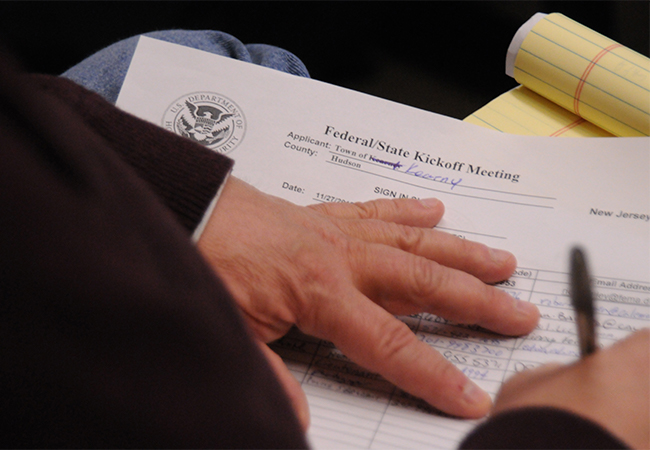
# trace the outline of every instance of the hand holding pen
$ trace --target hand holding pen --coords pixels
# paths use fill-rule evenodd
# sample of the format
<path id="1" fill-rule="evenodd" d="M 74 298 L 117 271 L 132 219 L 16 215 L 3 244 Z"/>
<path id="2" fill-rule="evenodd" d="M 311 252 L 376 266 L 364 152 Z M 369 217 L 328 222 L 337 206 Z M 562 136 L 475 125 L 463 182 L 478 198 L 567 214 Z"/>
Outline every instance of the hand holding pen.
<path id="1" fill-rule="evenodd" d="M 597 352 L 595 330 L 593 296 L 584 252 L 578 248 L 573 248 L 570 257 L 570 274 L 571 298 L 576 314 L 581 360 L 568 364 L 553 363 L 519 373 L 508 380 L 502 387 L 496 398 L 493 414 L 533 407 L 555 408 L 571 412 L 598 424 L 610 432 L 625 445 L 634 448 L 650 448 L 650 348 L 650 329 L 645 328 Z M 609 441 L 610 447 L 617 447 Z"/>

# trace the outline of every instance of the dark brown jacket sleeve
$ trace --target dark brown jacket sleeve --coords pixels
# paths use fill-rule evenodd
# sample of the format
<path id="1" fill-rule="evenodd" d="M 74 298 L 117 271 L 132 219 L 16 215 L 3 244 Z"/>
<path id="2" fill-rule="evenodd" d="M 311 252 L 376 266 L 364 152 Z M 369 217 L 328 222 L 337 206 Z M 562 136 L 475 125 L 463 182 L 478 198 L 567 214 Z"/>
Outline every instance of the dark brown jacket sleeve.
<path id="1" fill-rule="evenodd" d="M 55 97 L 72 109 L 90 131 L 101 138 L 110 146 L 111 150 L 130 166 L 135 172 L 173 213 L 178 221 L 189 231 L 193 231 L 200 221 L 206 209 L 233 166 L 232 160 L 209 149 L 169 132 L 162 132 L 160 127 L 135 117 L 115 107 L 100 96 L 64 78 L 42 75 L 29 75 L 28 82 L 32 88 Z"/>
<path id="2" fill-rule="evenodd" d="M 475 429 L 464 441 L 461 445 L 460 449 L 612 449 L 624 449 L 629 448 L 621 441 L 596 423 L 566 411 L 552 408 L 530 407 L 506 412 L 496 415 Z"/>
<path id="3" fill-rule="evenodd" d="M 81 93 L 77 99 L 62 101 L 60 93 L 46 87 L 47 82 L 17 73 L 5 57 L 0 55 L 0 406 L 0 446 L 5 447 L 151 447 L 272 448 L 305 447 L 305 440 L 283 390 L 249 335 L 231 297 L 188 240 L 188 234 L 220 181 L 216 178 L 212 187 L 192 182 L 192 177 L 203 178 L 203 150 L 114 110 Z M 186 203 L 198 197 L 196 212 Z"/>

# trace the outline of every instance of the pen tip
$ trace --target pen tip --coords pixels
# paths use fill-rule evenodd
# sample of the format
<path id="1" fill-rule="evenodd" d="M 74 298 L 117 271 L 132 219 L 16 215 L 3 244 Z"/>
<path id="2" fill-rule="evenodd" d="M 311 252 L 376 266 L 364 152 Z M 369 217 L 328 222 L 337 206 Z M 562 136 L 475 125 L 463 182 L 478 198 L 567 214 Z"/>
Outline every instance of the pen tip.
<path id="1" fill-rule="evenodd" d="M 592 307 L 592 298 L 590 282 L 590 278 L 588 272 L 586 258 L 584 252 L 581 248 L 576 246 L 572 248 L 571 255 L 571 282 L 572 294 L 571 296 L 575 307 L 580 310 L 591 309 Z"/>

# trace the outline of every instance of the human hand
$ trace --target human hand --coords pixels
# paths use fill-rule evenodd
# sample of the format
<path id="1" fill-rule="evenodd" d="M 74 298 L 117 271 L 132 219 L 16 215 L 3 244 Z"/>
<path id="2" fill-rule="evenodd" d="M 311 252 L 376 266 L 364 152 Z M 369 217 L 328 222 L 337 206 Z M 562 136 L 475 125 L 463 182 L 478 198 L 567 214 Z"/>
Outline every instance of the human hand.
<path id="1" fill-rule="evenodd" d="M 507 279 L 517 266 L 513 254 L 492 249 L 431 228 L 441 219 L 444 209 L 440 202 L 409 199 L 375 201 L 358 204 L 340 203 L 301 207 L 261 192 L 231 176 L 197 246 L 229 288 L 258 339 L 267 343 L 283 336 L 294 324 L 306 334 L 331 341 L 346 355 L 358 364 L 377 373 L 407 392 L 452 415 L 476 418 L 485 415 L 491 407 L 490 397 L 440 354 L 417 338 L 406 325 L 393 316 L 429 312 L 460 323 L 476 324 L 505 335 L 521 335 L 531 331 L 540 319 L 537 308 L 487 284 Z"/>
<path id="2" fill-rule="evenodd" d="M 503 385 L 495 401 L 494 414 L 523 407 L 547 406 L 567 410 L 589 419 L 601 425 L 633 448 L 646 449 L 650 447 L 650 329 L 645 329 L 630 336 L 571 365 L 549 364 L 533 370 L 523 372 L 513 377 Z"/>

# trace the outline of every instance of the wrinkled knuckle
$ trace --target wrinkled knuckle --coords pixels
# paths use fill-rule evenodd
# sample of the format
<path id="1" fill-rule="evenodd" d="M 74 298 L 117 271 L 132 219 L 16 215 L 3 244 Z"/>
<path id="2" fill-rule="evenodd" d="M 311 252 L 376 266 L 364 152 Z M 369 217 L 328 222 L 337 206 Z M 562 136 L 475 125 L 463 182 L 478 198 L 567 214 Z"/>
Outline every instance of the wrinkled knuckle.
<path id="1" fill-rule="evenodd" d="M 415 343 L 417 339 L 409 327 L 403 322 L 394 319 L 389 326 L 385 327 L 378 348 L 382 353 L 382 358 L 391 359 Z"/>
<path id="2" fill-rule="evenodd" d="M 409 272 L 410 274 L 410 283 L 412 295 L 418 298 L 426 299 L 435 298 L 438 291 L 445 282 L 445 275 L 443 271 L 437 270 L 438 264 L 423 257 L 414 257 L 412 261 Z"/>
<path id="3" fill-rule="evenodd" d="M 425 241 L 425 237 L 426 230 L 421 228 L 408 226 L 400 226 L 397 244 L 400 249 L 416 254 L 420 253 L 419 250 Z"/>
<path id="4" fill-rule="evenodd" d="M 355 203 L 358 213 L 359 219 L 377 218 L 379 215 L 379 201 L 370 201 L 368 202 L 361 202 Z"/>

